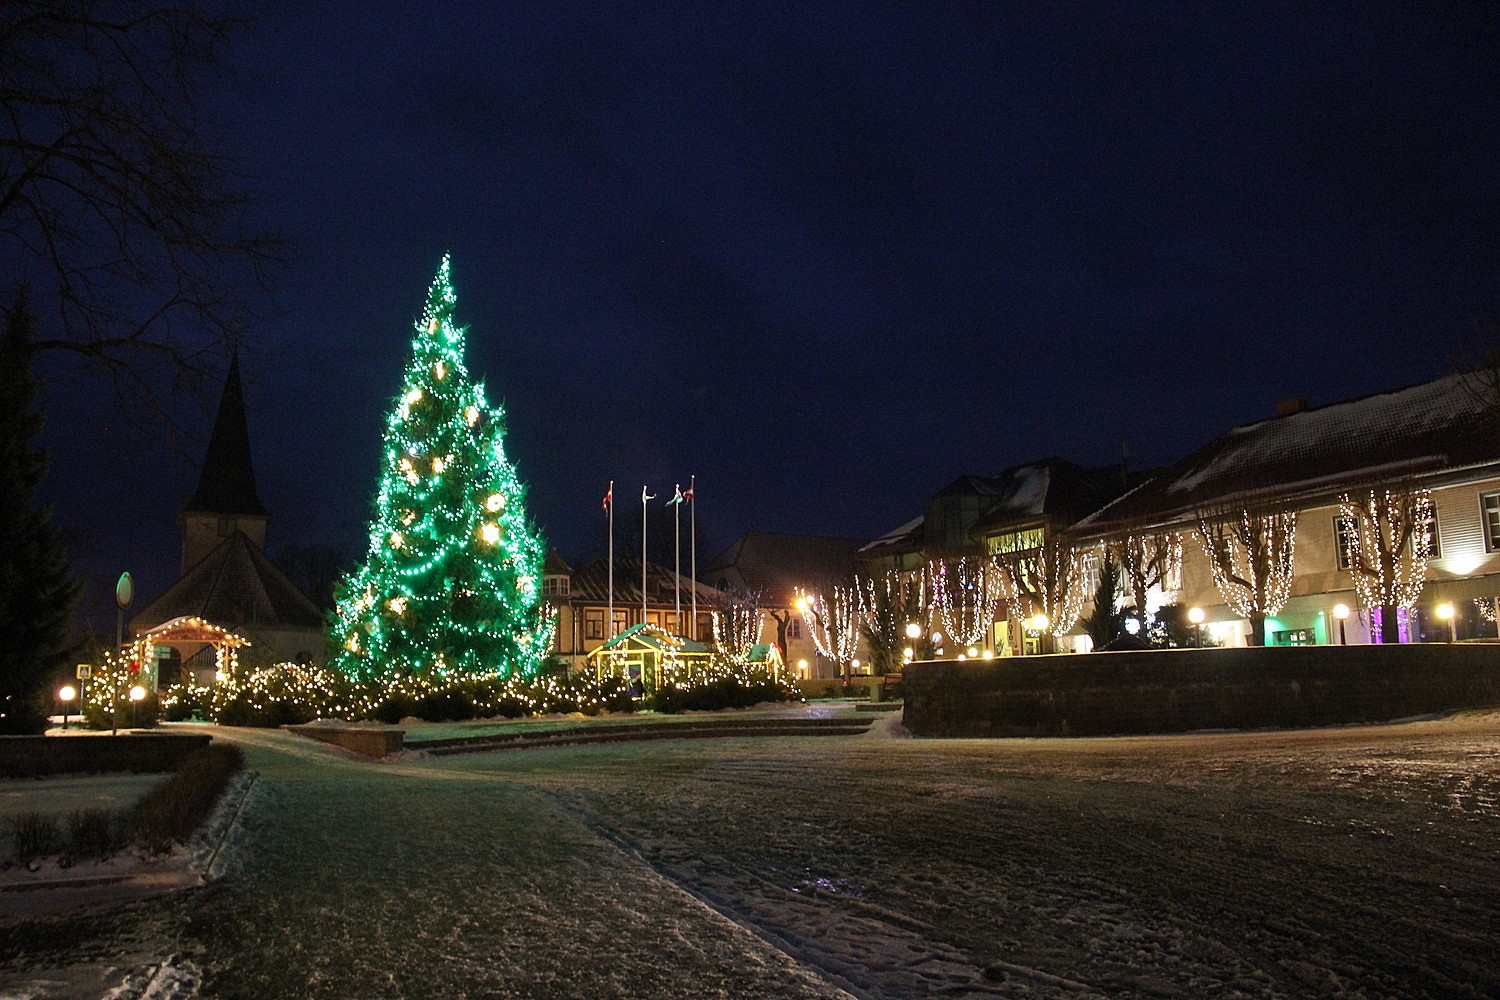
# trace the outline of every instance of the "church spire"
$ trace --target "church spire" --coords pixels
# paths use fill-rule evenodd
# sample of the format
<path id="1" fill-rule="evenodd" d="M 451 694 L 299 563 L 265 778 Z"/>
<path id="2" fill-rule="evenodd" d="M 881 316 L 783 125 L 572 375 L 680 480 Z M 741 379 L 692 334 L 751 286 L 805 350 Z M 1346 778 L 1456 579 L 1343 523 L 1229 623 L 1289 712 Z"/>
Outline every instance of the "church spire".
<path id="1" fill-rule="evenodd" d="M 203 464 L 197 489 L 185 509 L 191 511 L 267 518 L 268 513 L 259 500 L 256 489 L 238 360 L 237 350 L 232 357 Z"/>

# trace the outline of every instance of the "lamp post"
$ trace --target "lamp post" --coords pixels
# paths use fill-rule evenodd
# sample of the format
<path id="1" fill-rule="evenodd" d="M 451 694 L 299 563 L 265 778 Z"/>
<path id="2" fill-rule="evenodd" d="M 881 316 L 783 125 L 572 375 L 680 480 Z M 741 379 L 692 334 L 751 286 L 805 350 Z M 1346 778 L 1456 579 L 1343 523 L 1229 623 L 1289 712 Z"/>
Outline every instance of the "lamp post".
<path id="1" fill-rule="evenodd" d="M 140 685 L 135 685 L 130 688 L 129 693 L 129 698 L 132 704 L 132 728 L 138 727 L 138 703 L 144 699 L 146 692 L 144 687 Z"/>
<path id="2" fill-rule="evenodd" d="M 1347 645 L 1346 634 L 1346 621 L 1350 613 L 1350 609 L 1345 603 L 1337 603 L 1333 609 L 1333 615 L 1338 620 L 1339 645 Z"/>
<path id="3" fill-rule="evenodd" d="M 116 656 L 120 658 L 114 676 L 111 704 L 111 712 L 112 734 L 118 734 L 117 711 L 119 698 L 120 668 L 123 664 L 123 615 L 126 608 L 133 602 L 133 582 L 129 572 L 123 572 L 117 582 L 116 594 L 117 606 L 117 633 Z"/>
<path id="4" fill-rule="evenodd" d="M 1195 648 L 1201 648 L 1202 644 L 1202 625 L 1206 616 L 1203 608 L 1194 606 L 1188 610 L 1188 620 L 1194 625 L 1195 633 Z"/>
<path id="5" fill-rule="evenodd" d="M 70 685 L 64 685 L 58 692 L 58 697 L 62 704 L 63 710 L 63 729 L 67 731 L 69 720 L 69 704 L 77 695 L 76 689 Z"/>
<path id="6" fill-rule="evenodd" d="M 1456 642 L 1456 618 L 1454 606 L 1448 602 L 1444 602 L 1435 609 L 1438 618 L 1448 623 L 1450 636 L 1449 637 L 1449 642 Z"/>

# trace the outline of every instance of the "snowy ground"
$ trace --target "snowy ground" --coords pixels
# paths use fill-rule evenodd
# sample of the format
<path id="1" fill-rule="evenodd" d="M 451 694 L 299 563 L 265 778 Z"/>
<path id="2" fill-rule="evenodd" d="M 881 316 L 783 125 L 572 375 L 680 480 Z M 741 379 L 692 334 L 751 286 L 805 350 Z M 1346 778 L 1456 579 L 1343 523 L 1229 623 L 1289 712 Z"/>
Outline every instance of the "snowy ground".
<path id="1" fill-rule="evenodd" d="M 281 733 L 235 731 L 258 775 L 206 887 L 89 914 L 11 922 L 0 936 L 0 997 L 474 997 L 1500 997 L 1500 714 L 1383 727 L 1096 740 L 941 741 L 902 739 L 897 718 L 885 716 L 870 735 L 597 745 L 374 763 Z"/>

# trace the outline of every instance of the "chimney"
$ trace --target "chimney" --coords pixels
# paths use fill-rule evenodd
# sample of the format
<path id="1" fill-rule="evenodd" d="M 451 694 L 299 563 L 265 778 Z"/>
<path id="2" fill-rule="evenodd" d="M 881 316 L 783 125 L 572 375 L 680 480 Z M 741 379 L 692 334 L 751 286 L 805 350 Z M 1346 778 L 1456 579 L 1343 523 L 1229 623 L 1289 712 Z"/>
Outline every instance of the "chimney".
<path id="1" fill-rule="evenodd" d="M 1275 416 L 1283 417 L 1302 412 L 1307 409 L 1307 402 L 1305 398 L 1299 397 L 1292 397 L 1278 402 L 1275 408 Z"/>

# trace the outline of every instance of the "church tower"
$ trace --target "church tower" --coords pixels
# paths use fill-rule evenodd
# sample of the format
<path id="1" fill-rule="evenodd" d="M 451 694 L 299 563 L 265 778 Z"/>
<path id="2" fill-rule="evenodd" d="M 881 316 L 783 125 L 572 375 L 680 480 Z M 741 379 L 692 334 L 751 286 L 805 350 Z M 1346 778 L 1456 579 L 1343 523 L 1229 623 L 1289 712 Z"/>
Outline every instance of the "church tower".
<path id="1" fill-rule="evenodd" d="M 269 513 L 259 500 L 256 489 L 238 360 L 236 353 L 231 361 L 195 493 L 180 515 L 179 522 L 182 528 L 182 555 L 181 570 L 184 574 L 238 530 L 258 548 L 264 548 Z"/>

